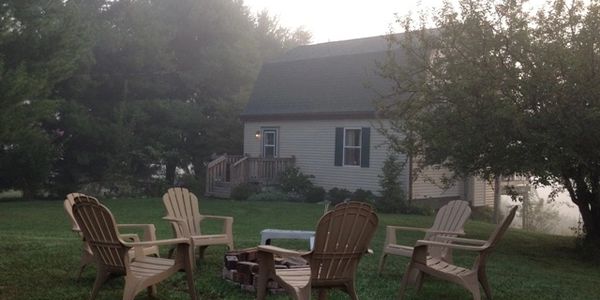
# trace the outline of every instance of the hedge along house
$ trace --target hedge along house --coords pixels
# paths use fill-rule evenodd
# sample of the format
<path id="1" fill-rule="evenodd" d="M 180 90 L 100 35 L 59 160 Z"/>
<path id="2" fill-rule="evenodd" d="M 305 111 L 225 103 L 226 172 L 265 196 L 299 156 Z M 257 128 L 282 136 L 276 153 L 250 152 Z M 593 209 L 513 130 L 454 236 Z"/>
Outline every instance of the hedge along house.
<path id="1" fill-rule="evenodd" d="M 226 196 L 231 187 L 242 182 L 254 181 L 267 182 L 285 167 L 295 165 L 305 174 L 314 175 L 313 183 L 328 190 L 335 187 L 353 191 L 359 188 L 377 193 L 381 189 L 379 182 L 383 164 L 388 155 L 386 139 L 376 130 L 380 123 L 375 117 L 375 108 L 373 102 L 378 97 L 378 93 L 392 88 L 390 82 L 377 75 L 377 61 L 383 62 L 387 54 L 388 42 L 383 36 L 302 46 L 291 50 L 276 60 L 264 64 L 261 70 L 248 103 L 241 115 L 244 125 L 244 156 L 222 156 L 209 164 L 207 180 L 207 194 Z M 434 183 L 448 170 L 430 169 L 422 171 L 417 177 L 407 166 L 400 179 L 411 200 L 435 200 L 468 199 L 475 207 L 493 203 L 493 189 L 483 181 L 471 178 L 445 189 Z"/>

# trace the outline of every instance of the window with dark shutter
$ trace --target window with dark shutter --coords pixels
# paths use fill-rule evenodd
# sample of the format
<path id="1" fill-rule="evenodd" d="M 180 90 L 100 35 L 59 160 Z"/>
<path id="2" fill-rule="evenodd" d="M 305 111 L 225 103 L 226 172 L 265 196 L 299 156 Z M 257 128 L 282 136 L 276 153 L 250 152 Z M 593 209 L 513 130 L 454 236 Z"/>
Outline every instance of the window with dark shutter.
<path id="1" fill-rule="evenodd" d="M 343 164 L 343 152 L 344 128 L 339 127 L 335 129 L 335 152 L 334 165 L 337 166 L 342 166 Z"/>
<path id="2" fill-rule="evenodd" d="M 368 168 L 369 167 L 370 155 L 370 128 L 368 127 L 363 127 L 361 131 L 361 159 L 360 166 L 364 168 Z"/>

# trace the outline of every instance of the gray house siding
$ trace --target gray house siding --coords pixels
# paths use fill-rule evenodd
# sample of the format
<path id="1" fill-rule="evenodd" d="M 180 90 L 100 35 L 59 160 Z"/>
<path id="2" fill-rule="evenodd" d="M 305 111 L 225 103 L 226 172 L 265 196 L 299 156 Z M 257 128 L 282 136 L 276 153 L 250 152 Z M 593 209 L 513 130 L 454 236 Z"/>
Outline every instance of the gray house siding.
<path id="1" fill-rule="evenodd" d="M 244 129 L 244 153 L 251 156 L 262 156 L 261 139 L 256 137 L 256 132 L 266 128 L 278 128 L 278 157 L 285 157 L 295 156 L 297 165 L 303 173 L 316 176 L 313 180 L 315 184 L 328 190 L 335 187 L 347 189 L 353 191 L 359 188 L 376 192 L 380 190 L 379 179 L 382 169 L 383 163 L 387 156 L 387 150 L 384 137 L 378 133 L 370 120 L 340 119 L 342 120 L 313 120 L 309 121 L 295 120 L 283 121 L 245 122 Z M 338 127 L 353 128 L 370 127 L 369 167 L 351 166 L 334 166 L 335 152 L 335 132 Z M 401 179 L 403 183 L 407 182 L 407 171 Z"/>
<path id="2" fill-rule="evenodd" d="M 442 198 L 451 198 L 464 199 L 464 181 L 456 181 L 451 187 L 445 187 L 439 180 L 444 177 L 451 177 L 452 173 L 448 169 L 442 168 L 426 168 L 418 174 L 416 179 L 413 184 L 413 199 Z"/>

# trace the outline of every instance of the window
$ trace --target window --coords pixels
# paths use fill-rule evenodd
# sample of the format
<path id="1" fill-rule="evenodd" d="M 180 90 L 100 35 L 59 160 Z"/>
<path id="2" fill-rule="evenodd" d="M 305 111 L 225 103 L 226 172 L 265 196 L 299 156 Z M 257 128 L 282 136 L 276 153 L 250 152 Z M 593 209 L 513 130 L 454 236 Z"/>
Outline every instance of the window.
<path id="1" fill-rule="evenodd" d="M 360 166 L 361 158 L 361 129 L 345 129 L 344 132 L 344 165 Z"/>
<path id="2" fill-rule="evenodd" d="M 277 157 L 277 129 L 263 129 L 263 157 Z"/>
<path id="3" fill-rule="evenodd" d="M 370 152 L 370 127 L 350 127 L 346 128 L 342 127 L 335 127 L 335 143 L 334 166 L 359 166 L 363 168 L 369 168 Z"/>

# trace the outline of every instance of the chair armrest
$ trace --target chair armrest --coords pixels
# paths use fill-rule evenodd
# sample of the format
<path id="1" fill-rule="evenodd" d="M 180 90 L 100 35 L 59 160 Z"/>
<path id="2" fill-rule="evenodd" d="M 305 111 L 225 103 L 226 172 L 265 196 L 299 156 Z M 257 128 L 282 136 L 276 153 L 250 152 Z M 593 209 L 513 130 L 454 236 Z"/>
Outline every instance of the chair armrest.
<path id="1" fill-rule="evenodd" d="M 191 244 L 191 240 L 188 238 L 173 238 L 175 239 L 154 240 L 155 241 L 133 242 L 123 242 L 123 244 L 129 247 L 138 247 L 159 246 L 163 245 L 182 244 Z"/>
<path id="2" fill-rule="evenodd" d="M 426 228 L 412 227 L 399 226 L 395 226 L 390 225 L 386 226 L 386 229 L 389 229 L 394 231 L 398 230 L 409 231 L 415 231 L 426 232 L 430 229 Z"/>
<path id="3" fill-rule="evenodd" d="M 119 228 L 143 228 L 144 231 L 143 236 L 143 240 L 145 241 L 149 241 L 156 240 L 156 229 L 154 224 L 117 224 L 118 229 Z"/>
<path id="4" fill-rule="evenodd" d="M 310 251 L 308 252 L 303 252 L 292 250 L 282 248 L 274 246 L 268 245 L 260 245 L 256 248 L 260 251 L 266 252 L 284 257 L 298 257 L 310 253 Z"/>
<path id="5" fill-rule="evenodd" d="M 233 236 L 233 221 L 234 221 L 233 217 L 227 216 L 204 215 L 203 215 L 201 215 L 201 222 L 205 219 L 223 220 L 223 227 L 222 232 L 231 237 Z"/>
<path id="6" fill-rule="evenodd" d="M 460 236 L 467 234 L 463 231 L 465 230 L 455 231 L 450 231 L 436 230 L 432 230 L 428 229 L 426 232 L 434 234 L 438 234 L 455 235 L 462 235 Z"/>
<path id="7" fill-rule="evenodd" d="M 463 245 L 451 243 L 446 243 L 433 241 L 423 240 L 418 240 L 415 246 L 415 247 L 420 246 L 437 246 L 444 247 L 461 250 L 476 251 L 481 251 L 486 249 L 488 247 L 481 246 Z"/>
<path id="8" fill-rule="evenodd" d="M 142 241 L 140 240 L 138 235 L 134 233 L 129 233 L 127 234 L 119 234 L 119 237 L 124 240 L 129 240 L 131 242 L 138 242 Z"/>
<path id="9" fill-rule="evenodd" d="M 224 216 L 208 215 L 201 215 L 201 218 L 204 219 L 215 219 L 232 220 L 233 222 L 233 217 L 228 216 Z"/>
<path id="10" fill-rule="evenodd" d="M 457 242 L 466 244 L 477 245 L 484 245 L 487 241 L 488 240 L 483 240 L 464 238 L 450 237 L 444 236 L 440 236 L 436 238 L 438 239 L 445 240 L 453 242 Z"/>

